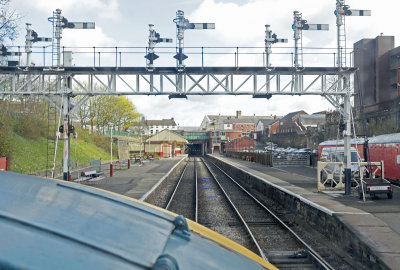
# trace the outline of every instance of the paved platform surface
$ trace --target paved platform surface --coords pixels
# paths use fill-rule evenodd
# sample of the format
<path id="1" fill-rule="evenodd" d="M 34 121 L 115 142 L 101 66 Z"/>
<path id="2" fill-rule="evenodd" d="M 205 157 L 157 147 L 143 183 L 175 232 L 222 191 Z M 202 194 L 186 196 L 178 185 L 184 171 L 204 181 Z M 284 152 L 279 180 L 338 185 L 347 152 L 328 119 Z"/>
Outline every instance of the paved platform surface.
<path id="1" fill-rule="evenodd" d="M 118 171 L 115 172 L 113 177 L 107 177 L 97 183 L 95 182 L 90 186 L 92 186 L 117 193 L 137 199 L 139 199 L 148 191 L 182 159 L 186 156 L 176 156 L 178 157 L 168 158 L 146 162 L 141 166 L 133 166 L 129 169 Z"/>
<path id="2" fill-rule="evenodd" d="M 369 245 L 387 265 L 393 269 L 400 269 L 400 187 L 394 187 L 393 199 L 389 200 L 386 195 L 379 195 L 379 197 L 372 198 L 367 195 L 366 202 L 358 199 L 358 194 L 354 193 L 351 197 L 336 193 L 319 193 L 317 190 L 317 169 L 304 166 L 292 166 L 270 167 L 260 164 L 222 156 L 223 155 L 215 154 L 213 156 L 229 163 L 243 170 L 258 176 L 291 192 L 293 192 L 314 203 L 321 206 L 339 217 L 341 221 L 351 227 L 355 233 Z"/>

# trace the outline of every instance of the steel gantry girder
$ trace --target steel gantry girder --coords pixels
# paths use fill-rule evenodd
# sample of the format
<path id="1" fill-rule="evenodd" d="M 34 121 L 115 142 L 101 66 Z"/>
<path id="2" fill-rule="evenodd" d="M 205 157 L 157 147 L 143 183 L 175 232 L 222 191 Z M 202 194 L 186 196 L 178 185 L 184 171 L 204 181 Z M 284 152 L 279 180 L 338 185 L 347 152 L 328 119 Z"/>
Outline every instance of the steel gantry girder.
<path id="1" fill-rule="evenodd" d="M 70 115 L 75 113 L 91 96 L 106 95 L 167 95 L 171 98 L 181 98 L 190 95 L 251 95 L 255 98 L 269 98 L 273 95 L 317 95 L 324 96 L 341 113 L 346 124 L 345 142 L 349 150 L 351 107 L 351 98 L 354 93 L 354 88 L 351 84 L 356 68 L 324 67 L 267 67 L 186 67 L 183 71 L 173 67 L 161 67 L 150 70 L 145 67 L 67 67 L 61 68 L 33 67 L 0 67 L 0 98 L 9 95 L 15 96 L 22 95 L 41 95 L 60 112 L 59 125 L 63 127 L 62 141 L 64 141 L 63 154 L 63 179 L 67 181 L 70 177 L 70 148 L 69 137 Z M 83 96 L 72 108 L 70 105 L 71 99 L 77 96 Z M 340 105 L 336 97 L 343 97 L 344 103 Z M 60 107 L 53 99 L 60 99 Z M 61 134 L 57 134 L 58 139 Z"/>
<path id="2" fill-rule="evenodd" d="M 349 90 L 337 85 L 345 85 L 338 80 L 350 79 L 356 70 L 355 68 L 344 69 L 325 67 L 305 67 L 300 69 L 292 67 L 276 67 L 272 68 L 258 67 L 188 67 L 183 71 L 179 71 L 174 67 L 157 68 L 151 71 L 143 67 L 103 67 L 99 68 L 83 67 L 71 67 L 60 69 L 52 69 L 37 67 L 26 69 L 15 67 L 0 67 L 0 74 L 2 81 L 0 95 L 63 95 L 68 94 L 72 96 L 83 95 L 93 96 L 98 95 L 252 95 L 259 98 L 265 95 L 298 95 L 345 96 Z M 72 79 L 71 88 L 59 87 L 49 90 L 50 84 L 59 79 L 63 80 Z M 302 85 L 295 80 L 298 76 L 302 77 Z M 95 83 L 101 87 L 94 87 Z M 33 87 L 36 82 L 40 84 Z"/>

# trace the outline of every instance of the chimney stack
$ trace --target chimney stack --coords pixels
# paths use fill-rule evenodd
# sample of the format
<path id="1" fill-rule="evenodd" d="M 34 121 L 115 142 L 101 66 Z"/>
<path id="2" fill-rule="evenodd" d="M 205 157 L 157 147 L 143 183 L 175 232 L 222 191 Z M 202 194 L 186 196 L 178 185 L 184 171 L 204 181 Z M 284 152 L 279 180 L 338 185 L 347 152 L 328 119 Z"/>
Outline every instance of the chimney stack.
<path id="1" fill-rule="evenodd" d="M 239 111 L 236 111 L 236 117 L 237 119 L 241 118 L 241 113 L 243 112 Z"/>

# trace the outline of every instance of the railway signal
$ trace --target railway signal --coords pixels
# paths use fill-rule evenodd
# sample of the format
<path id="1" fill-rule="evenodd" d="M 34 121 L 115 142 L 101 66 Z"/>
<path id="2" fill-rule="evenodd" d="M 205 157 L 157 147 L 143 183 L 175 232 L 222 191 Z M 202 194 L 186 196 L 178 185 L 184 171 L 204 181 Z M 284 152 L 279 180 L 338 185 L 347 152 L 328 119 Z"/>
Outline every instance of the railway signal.
<path id="1" fill-rule="evenodd" d="M 176 12 L 176 18 L 172 21 L 176 23 L 177 29 L 177 43 L 178 51 L 176 55 L 173 57 L 177 60 L 177 64 L 178 70 L 183 70 L 185 66 L 184 67 L 183 61 L 188 57 L 183 53 L 183 49 L 184 31 L 188 29 L 215 29 L 215 24 L 213 23 L 193 23 L 189 22 L 189 20 L 184 17 L 184 13 L 181 9 Z"/>
<path id="2" fill-rule="evenodd" d="M 163 42 L 168 43 L 172 43 L 174 39 L 168 38 L 161 38 L 159 33 L 158 33 L 154 30 L 154 26 L 153 24 L 149 24 L 149 51 L 147 55 L 145 57 L 147 60 L 147 66 L 148 70 L 153 70 L 154 68 L 154 60 L 155 60 L 160 57 L 154 53 L 155 44 Z"/>
<path id="3" fill-rule="evenodd" d="M 371 16 L 371 10 L 352 10 L 349 5 L 345 5 L 345 0 L 336 0 L 336 8 L 334 12 L 336 16 L 337 34 L 337 57 L 336 64 L 339 69 L 342 69 L 346 64 L 346 42 L 345 19 L 346 16 Z M 344 139 L 345 163 L 345 195 L 351 195 L 351 163 L 350 156 L 351 152 L 350 145 L 351 135 L 350 106 L 350 100 L 349 102 L 350 97 L 346 95 L 344 98 L 345 110 L 346 113 L 344 115 L 345 128 L 343 132 Z M 338 77 L 338 89 L 341 89 L 343 87 L 347 87 L 348 82 L 345 77 L 342 82 L 340 74 Z M 340 103 L 339 97 L 337 97 L 337 103 Z"/>
<path id="4" fill-rule="evenodd" d="M 270 66 L 270 55 L 272 52 L 271 47 L 272 49 L 272 44 L 279 43 L 288 43 L 288 40 L 286 39 L 278 39 L 276 34 L 271 32 L 273 31 L 271 30 L 270 29 L 270 25 L 265 25 L 266 30 L 265 31 L 265 43 L 266 61 L 266 67 L 269 68 Z"/>
<path id="5" fill-rule="evenodd" d="M 302 30 L 329 30 L 329 25 L 327 24 L 311 24 L 307 23 L 307 20 L 302 19 L 302 15 L 299 11 L 295 11 L 293 12 L 294 16 L 294 21 L 292 26 L 293 32 L 294 30 L 295 50 L 295 54 L 294 65 L 297 69 L 298 68 L 303 66 L 302 55 L 303 57 L 302 48 Z"/>
<path id="6" fill-rule="evenodd" d="M 21 53 L 19 52 L 12 52 L 8 51 L 7 47 L 2 44 L 0 44 L 0 66 L 5 66 L 10 65 L 11 61 L 10 63 L 8 61 L 8 57 L 19 56 L 21 56 Z M 19 63 L 15 61 L 12 61 L 13 63 L 12 65 L 18 64 Z"/>
<path id="7" fill-rule="evenodd" d="M 61 44 L 62 33 L 63 29 L 95 29 L 95 22 L 69 22 L 66 18 L 61 15 L 61 9 L 57 9 L 53 13 L 53 17 L 48 18 L 49 21 L 53 23 L 53 59 L 52 57 L 54 67 L 54 62 L 57 62 L 57 67 L 60 68 L 61 66 L 61 54 L 60 47 L 61 49 L 60 42 Z"/>
<path id="8" fill-rule="evenodd" d="M 350 6 L 345 4 L 345 0 L 336 0 L 336 8 L 334 12 L 336 17 L 337 35 L 337 56 L 336 63 L 337 67 L 341 68 L 346 66 L 346 40 L 345 19 L 346 16 L 371 16 L 371 10 L 358 10 L 350 9 Z"/>
<path id="9" fill-rule="evenodd" d="M 63 16 L 60 8 L 53 12 L 53 17 L 47 18 L 53 24 L 52 63 L 54 67 L 56 62 L 56 68 L 59 69 L 61 68 L 61 43 L 62 33 L 63 29 L 95 29 L 95 22 L 69 22 L 68 19 Z M 69 159 L 70 129 L 69 125 L 70 121 L 69 116 L 71 95 L 62 96 L 62 118 L 64 147 L 63 150 L 63 180 L 69 180 L 70 175 L 69 166 L 70 168 Z M 65 85 L 68 89 L 72 89 L 72 77 L 65 77 Z M 61 90 L 61 82 L 62 76 L 58 74 L 57 79 L 57 91 Z M 55 155 L 57 150 L 57 145 L 55 148 Z M 54 161 L 53 166 L 54 168 Z"/>
<path id="10" fill-rule="evenodd" d="M 26 30 L 27 30 L 25 46 L 25 51 L 27 55 L 26 66 L 31 66 L 31 61 L 32 47 L 32 43 L 41 42 L 52 42 L 52 38 L 40 37 L 38 37 L 38 35 L 35 31 L 31 29 L 31 25 L 30 23 L 26 23 Z"/>

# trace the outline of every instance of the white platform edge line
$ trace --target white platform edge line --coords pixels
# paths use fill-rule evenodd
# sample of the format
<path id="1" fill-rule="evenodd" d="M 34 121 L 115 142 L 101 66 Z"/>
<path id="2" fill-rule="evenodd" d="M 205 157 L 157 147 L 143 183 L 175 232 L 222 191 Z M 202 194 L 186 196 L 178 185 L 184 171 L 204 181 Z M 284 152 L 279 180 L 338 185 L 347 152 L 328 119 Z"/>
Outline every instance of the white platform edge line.
<path id="1" fill-rule="evenodd" d="M 165 178 L 169 176 L 177 166 L 187 158 L 187 155 L 185 155 L 182 159 L 171 168 L 155 185 L 138 200 L 143 201 L 161 184 L 165 179 Z"/>

